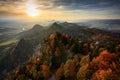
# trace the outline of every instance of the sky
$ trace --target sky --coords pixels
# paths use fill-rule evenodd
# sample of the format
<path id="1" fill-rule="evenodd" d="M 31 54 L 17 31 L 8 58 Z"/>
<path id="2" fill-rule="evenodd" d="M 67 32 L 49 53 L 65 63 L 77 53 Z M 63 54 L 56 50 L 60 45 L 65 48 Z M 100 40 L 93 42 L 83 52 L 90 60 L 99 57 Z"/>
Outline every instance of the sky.
<path id="1" fill-rule="evenodd" d="M 24 19 L 31 20 L 29 19 L 36 20 L 78 20 L 95 19 L 120 19 L 120 0 L 0 0 L 0 18 L 13 19 Z"/>

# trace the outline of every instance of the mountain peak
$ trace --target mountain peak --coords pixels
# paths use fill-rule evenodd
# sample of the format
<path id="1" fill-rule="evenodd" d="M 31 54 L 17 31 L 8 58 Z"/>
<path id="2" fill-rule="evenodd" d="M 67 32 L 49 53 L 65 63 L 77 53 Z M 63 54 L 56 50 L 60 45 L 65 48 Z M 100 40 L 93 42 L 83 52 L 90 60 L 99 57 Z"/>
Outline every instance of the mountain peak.
<path id="1" fill-rule="evenodd" d="M 50 27 L 50 29 L 56 30 L 60 30 L 64 28 L 59 24 L 56 22 L 54 22 Z"/>
<path id="2" fill-rule="evenodd" d="M 61 26 L 56 22 L 55 22 L 51 25 L 54 26 Z"/>
<path id="3" fill-rule="evenodd" d="M 32 29 L 39 29 L 43 28 L 41 25 L 37 24 L 35 24 Z"/>

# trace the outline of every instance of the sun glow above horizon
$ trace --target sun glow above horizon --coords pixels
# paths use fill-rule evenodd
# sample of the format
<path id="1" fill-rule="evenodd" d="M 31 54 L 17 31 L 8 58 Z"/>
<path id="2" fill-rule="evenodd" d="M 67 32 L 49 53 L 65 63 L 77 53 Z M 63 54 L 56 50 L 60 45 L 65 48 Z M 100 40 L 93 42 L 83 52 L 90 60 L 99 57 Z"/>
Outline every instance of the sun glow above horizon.
<path id="1" fill-rule="evenodd" d="M 30 3 L 29 1 L 26 5 L 26 13 L 30 16 L 34 16 L 32 17 L 37 16 L 40 14 L 38 10 L 37 9 L 35 4 L 32 4 L 34 3 L 30 1 Z"/>

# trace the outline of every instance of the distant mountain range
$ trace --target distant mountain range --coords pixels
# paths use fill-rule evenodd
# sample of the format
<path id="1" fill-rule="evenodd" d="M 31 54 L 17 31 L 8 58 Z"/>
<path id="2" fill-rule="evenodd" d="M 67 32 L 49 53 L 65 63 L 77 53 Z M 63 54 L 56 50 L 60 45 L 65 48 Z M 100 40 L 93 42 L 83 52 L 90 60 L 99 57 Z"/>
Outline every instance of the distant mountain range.
<path id="1" fill-rule="evenodd" d="M 12 20 L 0 19 L 0 38 L 1 36 L 0 42 L 2 42 L 12 39 L 14 36 L 15 38 L 15 35 L 21 32 L 27 31 L 32 28 L 33 25 L 37 23 L 41 24 L 42 25 L 46 25 L 42 27 L 49 27 L 47 26 L 52 25 L 50 24 L 56 21 L 52 20 L 54 21 L 35 21 L 37 22 L 33 21 L 26 21 L 16 20 Z M 66 21 L 57 21 L 58 24 L 59 22 L 62 26 L 66 27 L 65 26 L 69 27 L 67 26 L 71 27 L 72 25 L 76 26 L 78 25 L 82 27 L 95 28 L 99 29 L 108 30 L 115 32 L 120 32 L 120 21 L 119 19 L 116 19 L 112 20 L 88 20 L 74 21 L 70 21 L 73 23 L 69 23 L 69 26 Z"/>
<path id="2" fill-rule="evenodd" d="M 116 32 L 120 32 L 120 19 L 115 19 L 111 20 L 87 20 L 83 22 L 78 22 L 79 25 L 84 25 L 90 28 L 93 28 L 104 29 Z"/>

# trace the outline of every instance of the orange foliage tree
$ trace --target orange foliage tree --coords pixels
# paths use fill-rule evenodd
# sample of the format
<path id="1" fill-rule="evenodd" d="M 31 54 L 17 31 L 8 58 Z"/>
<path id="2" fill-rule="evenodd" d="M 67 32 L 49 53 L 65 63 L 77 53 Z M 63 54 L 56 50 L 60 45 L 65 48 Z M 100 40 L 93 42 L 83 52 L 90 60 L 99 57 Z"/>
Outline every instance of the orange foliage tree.
<path id="1" fill-rule="evenodd" d="M 55 74 L 55 76 L 56 80 L 61 80 L 59 79 L 63 76 L 64 68 L 63 70 L 64 64 L 65 63 L 61 63 L 60 69 L 59 67 Z"/>
<path id="2" fill-rule="evenodd" d="M 93 59 L 91 63 L 91 67 L 95 70 L 102 69 L 108 69 L 110 67 L 110 63 L 111 64 L 113 59 L 115 58 L 116 54 L 114 53 L 110 53 L 106 50 L 105 50 L 101 52 L 99 56 Z"/>
<path id="3" fill-rule="evenodd" d="M 45 65 L 47 64 L 43 64 L 41 65 L 43 77 L 46 79 L 48 79 L 49 78 L 51 73 L 50 72 L 49 66 Z"/>

